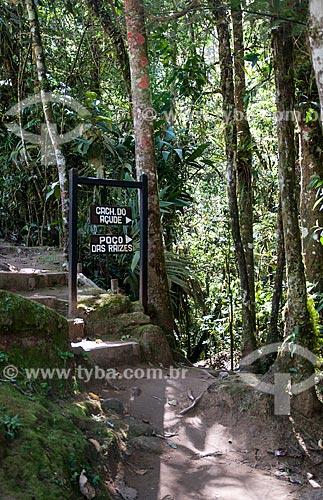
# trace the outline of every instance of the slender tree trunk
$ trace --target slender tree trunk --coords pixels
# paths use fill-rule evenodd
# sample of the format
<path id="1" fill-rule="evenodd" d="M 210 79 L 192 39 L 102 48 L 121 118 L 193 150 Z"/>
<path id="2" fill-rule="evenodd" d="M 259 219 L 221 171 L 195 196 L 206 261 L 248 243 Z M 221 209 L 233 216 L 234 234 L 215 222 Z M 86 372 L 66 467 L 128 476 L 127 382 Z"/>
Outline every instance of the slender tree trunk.
<path id="1" fill-rule="evenodd" d="M 316 80 L 319 95 L 321 112 L 321 124 L 323 119 L 323 21 L 322 0 L 310 0 L 309 3 L 310 9 L 309 32 L 309 37 L 312 55 L 312 59 Z"/>
<path id="2" fill-rule="evenodd" d="M 296 116 L 299 134 L 300 167 L 301 173 L 301 185 L 300 204 L 302 243 L 307 280 L 315 284 L 314 291 L 323 292 L 323 247 L 319 240 L 319 234 L 314 232 L 315 226 L 323 227 L 323 212 L 318 205 L 314 210 L 316 199 L 316 189 L 310 186 L 313 175 L 323 179 L 323 136 L 320 122 L 315 115 L 310 119 L 313 102 L 318 102 L 318 93 L 312 66 L 310 53 L 306 49 L 307 41 L 305 35 L 296 39 L 297 44 L 295 62 L 295 69 L 298 91 L 296 95 Z"/>
<path id="3" fill-rule="evenodd" d="M 124 82 L 129 99 L 131 102 L 131 83 L 130 72 L 129 59 L 124 40 L 123 35 L 118 25 L 117 19 L 115 19 L 110 7 L 108 5 L 109 2 L 105 2 L 102 0 L 87 0 L 87 4 L 93 11 L 101 23 L 105 32 L 112 42 L 115 50 L 116 58 L 120 66 Z"/>
<path id="4" fill-rule="evenodd" d="M 43 50 L 37 10 L 34 0 L 25 0 L 30 28 L 33 49 L 40 89 L 40 94 L 45 120 L 48 135 L 51 143 L 54 150 L 58 173 L 60 188 L 62 216 L 62 237 L 61 241 L 63 248 L 67 248 L 68 202 L 68 184 L 65 158 L 58 143 L 58 136 L 54 122 L 51 106 L 46 95 L 49 89 L 46 70 L 45 56 Z"/>
<path id="5" fill-rule="evenodd" d="M 285 249 L 288 295 L 284 334 L 285 338 L 291 337 L 296 344 L 300 344 L 313 351 L 316 347 L 314 333 L 307 306 L 307 295 L 305 273 L 302 257 L 301 238 L 299 226 L 296 190 L 295 160 L 294 123 L 292 112 L 294 105 L 294 80 L 293 57 L 293 42 L 292 31 L 290 23 L 280 23 L 272 32 L 272 43 L 273 47 L 276 94 L 278 142 L 279 152 L 279 162 L 278 167 Z M 286 371 L 291 364 L 296 365 L 297 372 L 295 377 L 297 381 L 304 380 L 309 374 L 313 373 L 313 366 L 303 358 L 298 355 L 296 359 L 290 357 L 278 359 L 278 366 Z M 316 398 L 314 389 L 301 393 L 296 399 L 295 407 L 309 415 L 315 406 Z"/>
<path id="6" fill-rule="evenodd" d="M 323 139 L 321 127 L 319 122 L 312 122 L 310 127 L 306 127 L 305 117 L 305 113 L 300 112 L 303 117 L 298 116 L 300 152 L 301 182 L 301 201 L 300 205 L 302 238 L 302 242 L 307 278 L 311 283 L 315 284 L 314 291 L 323 292 L 323 246 L 320 242 L 318 233 L 313 234 L 315 226 L 323 227 L 323 214 L 319 206 L 313 209 L 316 199 L 316 189 L 310 187 L 312 176 L 316 174 L 323 180 Z"/>
<path id="7" fill-rule="evenodd" d="M 291 26 L 287 23 L 277 26 L 273 32 L 273 43 L 275 74 L 276 92 L 277 122 L 279 153 L 279 182 L 282 211 L 287 272 L 288 296 L 288 312 L 285 335 L 290 335 L 297 326 L 300 332 L 300 338 L 306 340 L 310 326 L 307 308 L 307 297 L 304 267 L 302 259 L 301 238 L 298 219 L 298 212 L 296 192 L 294 127 L 292 112 L 294 108 L 293 45 Z"/>
<path id="8" fill-rule="evenodd" d="M 290 335 L 296 327 L 300 328 L 300 338 L 306 338 L 308 334 L 309 322 L 309 316 L 307 310 L 306 282 L 301 247 L 301 239 L 298 221 L 298 209 L 296 199 L 295 152 L 294 137 L 294 122 L 291 113 L 294 108 L 293 49 L 293 43 L 290 25 L 286 23 L 277 26 L 273 32 L 273 44 L 275 71 L 277 118 L 277 122 L 279 153 L 279 183 L 282 208 L 282 214 L 284 234 L 287 272 L 288 296 L 288 314 L 286 323 L 285 336 Z"/>
<path id="9" fill-rule="evenodd" d="M 256 348 L 255 328 L 254 313 L 253 315 L 250 293 L 248 272 L 240 229 L 238 202 L 237 201 L 236 157 L 237 145 L 237 134 L 234 113 L 235 106 L 233 72 L 232 58 L 230 44 L 230 36 L 226 9 L 221 2 L 217 0 L 212 0 L 212 5 L 215 18 L 219 42 L 219 50 L 221 81 L 221 90 L 223 101 L 223 111 L 225 127 L 225 140 L 227 164 L 227 170 L 226 174 L 227 182 L 227 191 L 232 233 L 235 251 L 239 269 L 242 305 L 243 336 L 242 341 L 242 348 L 243 354 L 247 354 Z"/>
<path id="10" fill-rule="evenodd" d="M 285 262 L 284 239 L 282 215 L 282 211 L 281 200 L 279 203 L 277 217 L 277 233 L 276 237 L 277 245 L 277 258 L 274 288 L 272 299 L 271 315 L 269 329 L 266 342 L 268 344 L 281 341 L 283 336 L 278 327 L 279 311 L 281 306 L 282 292 Z"/>
<path id="11" fill-rule="evenodd" d="M 235 100 L 235 112 L 238 144 L 237 157 L 238 190 L 239 196 L 240 230 L 246 261 L 249 285 L 251 314 L 253 317 L 255 331 L 256 329 L 255 295 L 254 266 L 253 216 L 253 198 L 252 175 L 251 171 L 253 151 L 253 143 L 246 112 L 245 101 L 246 91 L 245 78 L 244 45 L 242 14 L 240 3 L 232 14 L 234 49 L 234 78 Z"/>
<path id="12" fill-rule="evenodd" d="M 151 112 L 152 104 L 150 90 L 150 82 L 148 68 L 148 57 L 143 4 L 141 0 L 127 0 L 124 5 L 126 18 L 129 47 L 134 125 L 136 146 L 135 150 L 137 175 L 144 173 L 148 175 L 149 210 L 148 276 L 148 301 L 152 317 L 158 325 L 162 327 L 168 334 L 172 334 L 174 327 L 166 269 L 161 228 L 158 185 L 155 151 L 153 121 L 147 117 L 147 110 Z"/>

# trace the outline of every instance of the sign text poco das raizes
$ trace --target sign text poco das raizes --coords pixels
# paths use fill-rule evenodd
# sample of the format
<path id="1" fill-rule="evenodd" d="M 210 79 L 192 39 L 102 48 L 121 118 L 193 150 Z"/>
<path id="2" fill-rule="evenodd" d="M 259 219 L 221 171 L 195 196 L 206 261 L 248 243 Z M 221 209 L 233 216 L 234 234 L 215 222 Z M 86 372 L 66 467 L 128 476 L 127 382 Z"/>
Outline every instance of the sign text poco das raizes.
<path id="1" fill-rule="evenodd" d="M 128 226 L 132 221 L 132 211 L 130 206 L 117 206 L 113 205 L 105 206 L 101 206 L 92 204 L 90 207 L 90 223 L 97 225 L 119 225 Z M 95 235 L 91 235 L 90 240 L 90 248 L 92 254 L 119 253 L 132 253 L 133 249 L 132 238 L 123 233 L 121 234 Z"/>
<path id="2" fill-rule="evenodd" d="M 91 251 L 92 254 L 109 253 L 132 253 L 133 251 L 132 238 L 128 237 L 125 233 L 121 235 L 91 235 L 90 239 Z"/>

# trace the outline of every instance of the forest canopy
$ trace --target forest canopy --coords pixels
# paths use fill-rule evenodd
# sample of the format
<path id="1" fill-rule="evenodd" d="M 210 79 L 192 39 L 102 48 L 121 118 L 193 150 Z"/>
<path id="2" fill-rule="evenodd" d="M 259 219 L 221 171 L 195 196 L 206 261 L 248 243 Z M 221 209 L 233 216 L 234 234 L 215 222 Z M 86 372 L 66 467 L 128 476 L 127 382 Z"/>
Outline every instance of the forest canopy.
<path id="1" fill-rule="evenodd" d="M 146 1 L 144 7 L 148 52 L 140 57 L 148 75 L 141 79 L 141 88 L 150 91 L 150 104 L 142 110 L 141 123 L 148 123 L 154 140 L 154 160 L 158 174 L 158 192 L 165 265 L 175 323 L 175 343 L 192 362 L 221 355 L 226 356 L 230 345 L 235 353 L 289 337 L 318 352 L 320 347 L 319 315 L 323 309 L 323 230 L 322 193 L 323 179 L 321 111 L 320 98 L 323 93 L 320 62 L 321 29 L 316 1 L 236 0 L 229 1 L 215 0 L 172 3 L 167 0 Z M 135 148 L 139 135 L 133 123 L 135 100 L 133 58 L 129 25 L 133 20 L 130 8 L 143 6 L 141 2 L 90 0 L 75 1 L 65 0 L 14 0 L 2 2 L 0 14 L 0 137 L 1 174 L 0 179 L 0 237 L 18 244 L 56 246 L 66 243 L 68 170 L 77 167 L 81 175 L 131 180 L 137 178 L 138 164 Z M 80 194 L 79 235 L 79 257 L 85 273 L 102 287 L 109 288 L 110 278 L 117 278 L 132 299 L 138 299 L 139 222 L 136 192 L 83 189 Z M 92 230 L 88 220 L 89 205 L 92 201 L 131 204 L 135 216 L 132 228 L 135 251 L 133 255 L 90 257 L 88 241 Z M 79 132 L 67 141 L 56 139 L 73 131 Z M 36 94 L 44 96 L 34 104 L 27 100 Z M 39 140 L 50 142 L 51 146 L 44 151 Z M 11 122 L 16 122 L 16 130 L 8 130 Z M 8 113 L 16 105 L 14 116 Z"/>

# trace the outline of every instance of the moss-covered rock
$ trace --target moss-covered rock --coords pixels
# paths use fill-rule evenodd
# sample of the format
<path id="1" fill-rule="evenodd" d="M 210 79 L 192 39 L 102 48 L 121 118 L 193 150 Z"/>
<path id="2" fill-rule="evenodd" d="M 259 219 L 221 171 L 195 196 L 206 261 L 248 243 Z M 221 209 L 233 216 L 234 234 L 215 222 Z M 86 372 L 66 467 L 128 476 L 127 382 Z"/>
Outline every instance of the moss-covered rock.
<path id="1" fill-rule="evenodd" d="M 94 317 L 102 318 L 109 317 L 119 314 L 130 312 L 131 306 L 131 302 L 129 297 L 119 294 L 110 294 L 101 294 L 81 300 L 78 304 L 78 309 L 81 316 L 85 318 L 90 315 Z"/>
<path id="2" fill-rule="evenodd" d="M 81 500 L 85 498 L 79 492 L 78 479 L 79 475 L 84 468 L 87 472 L 87 477 L 91 478 L 100 473 L 99 464 L 91 463 L 91 455 L 92 447 L 79 426 L 75 425 L 77 418 L 83 421 L 87 420 L 92 423 L 90 436 L 98 440 L 103 447 L 109 447 L 113 439 L 112 431 L 97 422 L 86 417 L 73 403 L 60 401 L 58 404 L 35 397 L 31 399 L 8 384 L 0 383 L 0 439 L 1 443 L 0 466 L 0 498 L 11 498 L 17 500 L 39 500 L 47 498 L 53 500 Z M 19 421 L 21 425 L 13 440 L 5 436 L 5 427 L 1 424 L 4 415 L 14 416 L 19 414 Z M 95 498 L 105 500 L 110 498 L 105 489 L 96 486 L 97 494 Z"/>
<path id="3" fill-rule="evenodd" d="M 78 304 L 79 310 L 79 315 L 85 320 L 85 335 L 92 337 L 98 337 L 103 340 L 113 340 L 126 338 L 128 340 L 135 340 L 139 341 L 141 349 L 142 361 L 153 363 L 161 363 L 166 366 L 172 363 L 172 356 L 168 342 L 165 334 L 158 326 L 151 324 L 151 320 L 143 311 L 142 306 L 138 303 L 131 303 L 129 298 L 125 296 L 116 294 L 103 294 L 95 297 L 88 298 L 82 301 Z"/>
<path id="4" fill-rule="evenodd" d="M 41 368 L 61 367 L 65 366 L 69 348 L 68 337 L 68 324 L 66 319 L 47 307 L 27 299 L 17 294 L 0 290 L 0 351 L 4 351 L 9 357 L 9 362 L 23 369 L 32 367 Z"/>
<path id="5" fill-rule="evenodd" d="M 150 320 L 149 316 L 145 315 L 142 310 L 142 306 L 138 307 L 131 303 L 128 297 L 121 295 L 104 294 L 99 296 L 87 299 L 79 303 L 79 311 L 80 315 L 85 321 L 85 336 L 104 338 L 106 340 L 119 339 L 125 336 L 132 336 L 132 330 L 138 326 L 148 324 Z"/>
<path id="6" fill-rule="evenodd" d="M 0 290 L 0 350 L 7 343 L 8 347 L 17 344 L 21 345 L 30 342 L 34 339 L 37 345 L 37 340 L 53 343 L 58 346 L 66 346 L 68 335 L 68 327 L 66 319 L 47 307 L 16 294 L 2 290 Z"/>
<path id="7" fill-rule="evenodd" d="M 162 454 L 163 443 L 159 438 L 151 436 L 140 436 L 129 439 L 129 447 L 130 449 L 142 451 L 147 453 L 156 454 Z"/>
<path id="8" fill-rule="evenodd" d="M 90 316 L 85 323 L 85 331 L 86 335 L 99 337 L 108 340 L 119 339 L 131 337 L 133 330 L 139 326 L 149 324 L 151 319 L 146 315 L 140 312 L 135 312 L 133 313 L 127 313 L 104 318 L 94 318 Z"/>
<path id="9" fill-rule="evenodd" d="M 172 364 L 173 360 L 171 351 L 165 334 L 161 328 L 156 325 L 150 324 L 140 326 L 133 330 L 133 335 L 139 341 L 143 362 L 159 363 L 168 366 Z"/>
<path id="10" fill-rule="evenodd" d="M 125 419 L 125 422 L 128 426 L 128 436 L 129 438 L 133 438 L 141 436 L 151 436 L 153 435 L 155 431 L 153 427 L 149 424 L 140 421 L 134 420 L 136 419 L 129 417 L 131 418 Z"/>
<path id="11" fill-rule="evenodd" d="M 131 303 L 130 312 L 139 312 L 143 313 L 145 312 L 142 304 L 138 301 Z"/>

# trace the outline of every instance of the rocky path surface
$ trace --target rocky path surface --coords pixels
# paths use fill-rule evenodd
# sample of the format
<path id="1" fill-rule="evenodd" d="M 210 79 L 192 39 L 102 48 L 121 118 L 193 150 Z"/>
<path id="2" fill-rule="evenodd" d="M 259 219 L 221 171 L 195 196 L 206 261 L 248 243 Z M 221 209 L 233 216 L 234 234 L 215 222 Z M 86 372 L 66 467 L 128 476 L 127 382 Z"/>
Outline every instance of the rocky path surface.
<path id="1" fill-rule="evenodd" d="M 212 407 L 209 412 L 209 418 L 205 420 L 199 415 L 198 406 L 184 415 L 180 415 L 181 411 L 192 404 L 192 399 L 208 388 L 214 379 L 210 379 L 206 372 L 196 369 L 188 369 L 183 376 L 177 379 L 169 377 L 169 370 L 162 369 L 163 379 L 138 378 L 131 380 L 121 379 L 114 384 L 117 389 L 99 387 L 95 388 L 103 398 L 115 398 L 122 402 L 128 415 L 124 418 L 132 419 L 134 423 L 135 435 L 130 437 L 128 461 L 125 465 L 121 498 L 144 500 L 294 500 L 302 498 L 299 491 L 300 487 L 274 477 L 275 467 L 271 470 L 261 470 L 255 456 L 255 450 L 249 448 L 243 437 L 237 441 L 232 429 L 212 420 Z M 147 435 L 136 436 L 136 430 L 139 424 L 147 426 Z M 137 374 L 142 377 L 147 369 L 141 368 Z"/>

